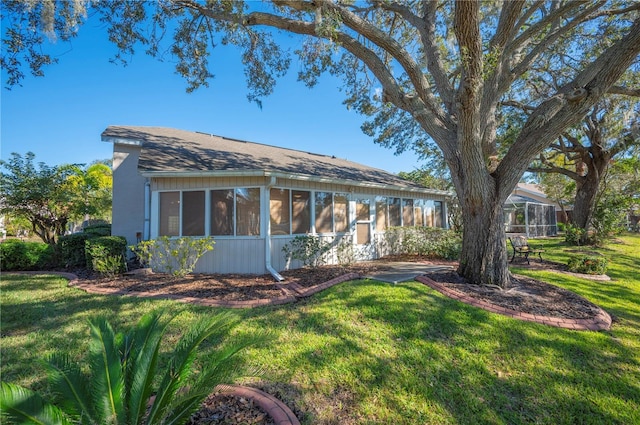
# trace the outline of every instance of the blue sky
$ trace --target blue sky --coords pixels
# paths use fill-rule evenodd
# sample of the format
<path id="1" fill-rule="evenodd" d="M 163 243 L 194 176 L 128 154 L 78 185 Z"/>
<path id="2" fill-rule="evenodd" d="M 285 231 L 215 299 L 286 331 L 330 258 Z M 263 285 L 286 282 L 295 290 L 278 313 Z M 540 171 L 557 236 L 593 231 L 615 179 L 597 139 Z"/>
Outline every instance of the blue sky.
<path id="1" fill-rule="evenodd" d="M 202 88 L 191 94 L 185 92 L 186 82 L 174 73 L 174 63 L 161 62 L 144 54 L 142 50 L 132 57 L 128 66 L 114 65 L 107 60 L 115 54 L 115 47 L 109 43 L 99 23 L 90 21 L 81 28 L 79 36 L 70 45 L 59 43 L 53 46 L 60 63 L 45 68 L 45 77 L 32 77 L 25 69 L 26 79 L 11 91 L 1 88 L 1 158 L 6 159 L 12 151 L 23 155 L 30 150 L 36 154 L 36 161 L 52 165 L 67 163 L 86 163 L 111 157 L 112 145 L 100 141 L 100 134 L 109 125 L 163 126 L 210 133 L 228 137 L 335 156 L 393 172 L 410 171 L 421 166 L 413 152 L 395 156 L 392 150 L 377 145 L 359 129 L 365 118 L 343 107 L 339 80 L 327 76 L 313 90 L 296 81 L 297 68 L 294 63 L 287 76 L 279 81 L 274 94 L 264 99 L 262 110 L 246 99 L 247 91 L 239 56 L 232 48 L 216 49 L 210 61 L 215 77 L 208 88 Z M 7 80 L 2 73 L 2 88 Z"/>

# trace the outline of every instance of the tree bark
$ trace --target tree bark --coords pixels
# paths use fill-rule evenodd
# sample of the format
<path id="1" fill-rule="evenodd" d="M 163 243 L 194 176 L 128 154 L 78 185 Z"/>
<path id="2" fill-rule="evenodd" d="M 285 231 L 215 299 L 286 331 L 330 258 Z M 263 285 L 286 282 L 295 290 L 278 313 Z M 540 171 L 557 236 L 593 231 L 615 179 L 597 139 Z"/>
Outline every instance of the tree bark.
<path id="1" fill-rule="evenodd" d="M 463 244 L 458 270 L 459 274 L 473 283 L 487 285 L 496 285 L 506 289 L 510 282 L 510 273 L 508 267 L 508 255 L 507 251 L 502 202 L 495 192 L 482 198 L 463 196 L 463 221 L 464 225 Z"/>
<path id="2" fill-rule="evenodd" d="M 587 167 L 587 171 L 586 175 L 577 180 L 577 187 L 572 217 L 572 225 L 585 230 L 580 242 L 585 244 L 588 240 L 588 232 L 595 207 L 602 177 L 607 169 L 611 156 L 607 151 L 602 149 L 601 143 L 595 142 L 589 150 L 590 155 L 585 156 L 585 164 Z"/>

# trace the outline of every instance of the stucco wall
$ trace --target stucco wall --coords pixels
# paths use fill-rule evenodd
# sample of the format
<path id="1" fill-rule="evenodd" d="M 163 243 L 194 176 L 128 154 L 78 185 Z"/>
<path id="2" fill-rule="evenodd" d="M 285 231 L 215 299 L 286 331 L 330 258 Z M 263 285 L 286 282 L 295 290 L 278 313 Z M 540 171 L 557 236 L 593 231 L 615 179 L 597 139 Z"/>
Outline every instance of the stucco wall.
<path id="1" fill-rule="evenodd" d="M 138 172 L 137 168 L 141 147 L 133 145 L 114 144 L 113 165 L 113 186 L 118 189 L 113 191 L 112 235 L 125 236 L 129 244 L 135 244 L 137 240 L 137 233 L 142 234 L 144 230 L 144 206 L 145 198 L 144 194 L 145 180 Z"/>

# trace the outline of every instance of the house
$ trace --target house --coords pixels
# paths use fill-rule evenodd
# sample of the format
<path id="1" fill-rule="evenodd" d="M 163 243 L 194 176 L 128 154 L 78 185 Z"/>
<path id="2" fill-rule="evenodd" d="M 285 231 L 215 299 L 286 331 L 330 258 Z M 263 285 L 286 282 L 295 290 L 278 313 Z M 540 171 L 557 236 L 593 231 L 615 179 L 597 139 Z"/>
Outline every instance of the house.
<path id="1" fill-rule="evenodd" d="M 505 225 L 505 232 L 510 233 L 524 234 L 528 237 L 547 236 L 557 235 L 557 215 L 560 210 L 560 206 L 548 200 L 545 194 L 534 184 L 518 183 L 505 203 L 504 207 Z"/>
<path id="2" fill-rule="evenodd" d="M 357 260 L 375 259 L 387 254 L 381 239 L 386 229 L 393 226 L 424 226 L 447 227 L 446 200 L 449 192 L 427 189 L 387 172 L 335 157 L 238 140 L 203 133 L 156 127 L 110 126 L 102 134 L 102 141 L 113 143 L 113 203 L 112 234 L 126 237 L 130 244 L 164 235 L 172 237 L 212 235 L 216 241 L 215 250 L 200 258 L 195 272 L 272 274 L 302 265 L 296 262 L 288 262 L 281 249 L 298 235 L 316 235 L 335 246 L 327 261 L 335 262 L 338 243 L 351 246 Z"/>

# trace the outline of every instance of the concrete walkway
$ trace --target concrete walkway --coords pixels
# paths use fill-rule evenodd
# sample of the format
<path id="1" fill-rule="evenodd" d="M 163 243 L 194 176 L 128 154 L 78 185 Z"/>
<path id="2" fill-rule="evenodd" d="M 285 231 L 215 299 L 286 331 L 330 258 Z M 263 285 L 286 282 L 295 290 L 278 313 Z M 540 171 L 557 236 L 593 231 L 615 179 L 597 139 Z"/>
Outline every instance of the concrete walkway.
<path id="1" fill-rule="evenodd" d="M 390 264 L 391 269 L 372 273 L 362 277 L 390 283 L 397 284 L 403 282 L 415 280 L 416 277 L 426 273 L 443 270 L 452 270 L 454 266 L 440 265 L 431 265 L 412 262 L 395 262 Z"/>

